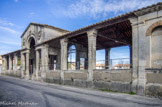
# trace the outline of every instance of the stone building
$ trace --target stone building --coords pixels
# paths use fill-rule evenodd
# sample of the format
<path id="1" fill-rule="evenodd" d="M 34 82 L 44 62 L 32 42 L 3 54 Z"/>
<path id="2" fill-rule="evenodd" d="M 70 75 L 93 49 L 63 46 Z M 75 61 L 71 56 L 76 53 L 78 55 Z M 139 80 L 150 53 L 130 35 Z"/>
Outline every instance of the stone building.
<path id="1" fill-rule="evenodd" d="M 109 19 L 103 21 L 98 23 L 81 28 L 72 32 L 55 27 L 43 24 L 34 23 L 30 23 L 24 32 L 21 37 L 22 41 L 22 49 L 9 53 L 2 55 L 3 62 L 2 67 L 2 71 L 3 75 L 9 75 L 29 79 L 48 82 L 81 87 L 90 87 L 100 89 L 106 89 L 115 91 L 126 92 L 134 92 L 140 95 L 162 96 L 162 28 L 162 3 L 157 3 L 157 4 L 140 9 Z M 121 46 L 130 46 L 130 69 L 110 69 L 109 64 L 110 53 L 110 49 L 114 47 L 118 47 Z M 105 49 L 105 69 L 97 70 L 96 67 L 96 51 L 101 49 Z M 72 49 L 76 54 L 75 63 L 68 61 L 70 50 L 73 45 L 76 47 Z M 67 68 L 72 65 L 76 65 L 74 69 L 69 69 Z M 21 62 L 21 66 L 18 70 L 18 62 Z M 19 58 L 22 61 L 18 61 Z"/>

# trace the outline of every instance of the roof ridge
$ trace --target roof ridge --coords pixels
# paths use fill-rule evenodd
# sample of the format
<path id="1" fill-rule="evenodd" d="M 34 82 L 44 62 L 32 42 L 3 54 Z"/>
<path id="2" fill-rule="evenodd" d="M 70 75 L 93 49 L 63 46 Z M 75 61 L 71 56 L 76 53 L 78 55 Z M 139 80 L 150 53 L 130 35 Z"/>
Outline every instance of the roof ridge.
<path id="1" fill-rule="evenodd" d="M 34 22 L 30 22 L 30 24 L 40 25 L 44 26 L 51 27 L 55 29 L 59 29 L 63 31 L 70 32 L 70 31 L 57 27 L 51 25 L 38 23 Z"/>

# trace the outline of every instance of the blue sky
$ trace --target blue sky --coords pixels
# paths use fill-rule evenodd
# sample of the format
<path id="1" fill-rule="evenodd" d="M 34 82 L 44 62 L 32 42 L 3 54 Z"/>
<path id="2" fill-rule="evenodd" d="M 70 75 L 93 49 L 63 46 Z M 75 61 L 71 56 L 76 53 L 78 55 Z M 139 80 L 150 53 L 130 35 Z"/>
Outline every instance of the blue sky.
<path id="1" fill-rule="evenodd" d="M 143 7 L 162 1 L 160 0 L 0 0 L 0 55 L 3 54 L 16 50 L 21 48 L 21 39 L 20 37 L 23 32 L 26 28 L 29 23 L 31 22 L 35 22 L 45 24 L 47 24 L 58 27 L 68 30 L 72 31 L 101 21 L 121 14 Z M 129 51 L 128 47 L 122 47 L 120 48 L 114 49 L 113 48 L 111 52 L 113 56 L 110 57 L 112 58 L 125 57 L 129 57 L 129 55 L 128 51 Z M 105 51 L 101 51 L 97 52 L 97 58 L 102 59 L 103 53 Z"/>

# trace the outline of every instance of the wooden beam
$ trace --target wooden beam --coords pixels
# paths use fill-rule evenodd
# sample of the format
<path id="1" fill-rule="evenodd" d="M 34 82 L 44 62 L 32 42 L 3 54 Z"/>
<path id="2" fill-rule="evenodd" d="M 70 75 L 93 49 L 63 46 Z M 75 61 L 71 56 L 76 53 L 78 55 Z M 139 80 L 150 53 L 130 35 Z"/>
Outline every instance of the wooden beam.
<path id="1" fill-rule="evenodd" d="M 116 40 L 112 38 L 107 37 L 99 34 L 93 33 L 96 35 L 109 40 L 114 41 L 114 42 L 123 44 L 128 45 L 129 43 L 124 42 L 117 40 Z"/>

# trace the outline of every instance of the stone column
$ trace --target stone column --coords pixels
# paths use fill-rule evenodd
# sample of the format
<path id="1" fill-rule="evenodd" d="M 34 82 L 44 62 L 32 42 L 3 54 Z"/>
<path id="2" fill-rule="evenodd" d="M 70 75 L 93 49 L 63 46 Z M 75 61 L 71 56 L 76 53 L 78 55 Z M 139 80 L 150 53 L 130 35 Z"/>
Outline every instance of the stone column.
<path id="1" fill-rule="evenodd" d="M 11 74 L 12 66 L 12 57 L 13 56 L 9 55 L 9 74 Z"/>
<path id="2" fill-rule="evenodd" d="M 4 60 L 5 60 L 3 56 L 2 58 L 2 62 L 1 73 L 0 74 L 3 73 L 4 73 L 4 67 L 5 69 Z"/>
<path id="3" fill-rule="evenodd" d="M 64 80 L 64 70 L 67 70 L 67 50 L 68 40 L 69 39 L 65 38 L 60 40 L 61 48 L 61 79 Z"/>
<path id="4" fill-rule="evenodd" d="M 136 94 L 137 92 L 137 85 L 138 75 L 137 77 L 138 73 L 138 28 L 137 24 L 134 23 L 137 23 L 137 19 L 135 18 L 130 20 L 132 24 L 132 46 L 133 54 L 132 58 L 133 56 L 132 61 L 133 65 L 132 72 L 132 82 L 131 91 L 135 92 Z"/>
<path id="5" fill-rule="evenodd" d="M 48 59 L 49 61 L 48 55 L 49 57 L 48 50 L 49 46 L 50 45 L 46 44 L 42 47 L 41 54 L 42 52 L 42 67 L 44 72 L 47 72 L 48 70 Z"/>
<path id="6" fill-rule="evenodd" d="M 30 53 L 28 49 L 26 52 L 26 78 L 29 79 L 29 67 L 30 69 L 29 60 L 29 55 Z"/>
<path id="7" fill-rule="evenodd" d="M 5 73 L 7 69 L 7 60 L 5 56 L 3 58 L 3 66 L 2 71 L 5 75 Z"/>
<path id="8" fill-rule="evenodd" d="M 109 69 L 110 59 L 110 49 L 105 49 L 105 69 Z"/>
<path id="9" fill-rule="evenodd" d="M 133 92 L 135 92 L 140 95 L 144 95 L 145 93 L 145 86 L 146 82 L 145 71 L 146 62 L 145 55 L 145 38 L 146 38 L 145 34 L 144 30 L 145 31 L 143 23 L 139 22 L 138 23 L 138 18 L 133 18 L 131 19 L 130 19 L 132 26 L 132 48 L 133 54 L 132 63 L 133 67 L 132 70 L 133 68 L 132 79 L 132 87 L 131 87 Z"/>
<path id="10" fill-rule="evenodd" d="M 36 53 L 36 79 L 38 80 L 39 77 L 38 76 L 39 68 L 39 64 L 40 60 L 39 57 L 40 59 L 39 50 L 37 48 Z"/>
<path id="11" fill-rule="evenodd" d="M 14 75 L 16 75 L 17 67 L 17 54 L 15 52 L 14 57 L 14 68 L 13 66 L 14 71 Z"/>
<path id="12" fill-rule="evenodd" d="M 93 80 L 93 69 L 96 69 L 96 39 L 97 35 L 96 37 L 97 31 L 98 30 L 93 29 L 95 30 L 91 30 L 87 32 L 88 40 L 88 74 L 89 72 L 88 80 L 91 81 Z"/>
<path id="13" fill-rule="evenodd" d="M 14 71 L 17 71 L 17 67 L 18 59 L 17 54 L 14 54 Z"/>
<path id="14" fill-rule="evenodd" d="M 25 58 L 23 53 L 21 51 L 21 78 L 24 78 L 24 74 L 25 66 Z"/>

